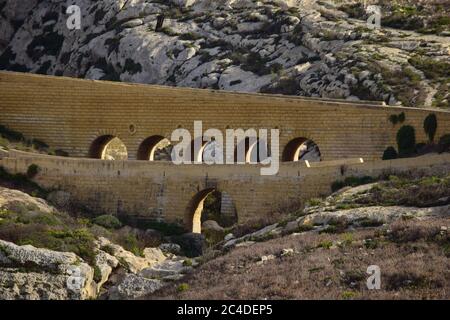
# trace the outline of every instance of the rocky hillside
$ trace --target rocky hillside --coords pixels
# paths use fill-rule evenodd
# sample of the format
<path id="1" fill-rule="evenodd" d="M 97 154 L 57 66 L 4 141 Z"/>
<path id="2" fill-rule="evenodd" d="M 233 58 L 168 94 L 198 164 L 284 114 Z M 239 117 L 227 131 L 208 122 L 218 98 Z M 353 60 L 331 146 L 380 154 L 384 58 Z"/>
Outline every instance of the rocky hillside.
<path id="1" fill-rule="evenodd" d="M 151 299 L 157 298 L 174 299 L 449 299 L 450 280 L 448 264 L 450 239 L 449 233 L 450 221 L 450 175 L 445 177 L 405 177 L 390 176 L 387 180 L 355 187 L 346 187 L 324 199 L 312 199 L 305 208 L 297 211 L 291 217 L 252 233 L 234 239 L 230 236 L 212 251 L 205 255 L 200 266 L 184 278 L 147 297 Z M 368 277 L 367 268 L 373 265 L 380 267 L 380 290 L 368 290 L 366 283 Z M 354 185 L 363 181 L 351 178 L 347 183 Z"/>
<path id="2" fill-rule="evenodd" d="M 378 1 L 383 10 L 381 29 L 371 30 L 366 25 L 367 14 L 359 1 L 343 1 L 282 0 L 270 1 L 230 0 L 107 0 L 103 1 L 33 0 L 18 2 L 14 0 L 0 0 L 0 29 L 0 69 L 97 79 L 241 91 L 275 93 L 330 98 L 382 100 L 391 105 L 402 103 L 407 106 L 448 108 L 448 81 L 450 72 L 449 11 L 449 0 L 421 1 Z M 82 10 L 81 30 L 67 30 L 65 8 L 74 3 L 78 4 Z M 158 17 L 164 17 L 163 25 L 157 26 Z"/>
<path id="3" fill-rule="evenodd" d="M 21 299 L 31 300 L 40 299 L 48 300 L 85 299 L 133 299 L 145 296 L 163 287 L 172 281 L 180 279 L 186 273 L 190 272 L 195 264 L 193 260 L 180 255 L 182 248 L 174 243 L 161 243 L 161 234 L 154 230 L 140 230 L 124 226 L 113 216 L 101 216 L 94 219 L 77 218 L 57 209 L 41 198 L 37 198 L 17 190 L 2 187 L 4 176 L 0 173 L 0 299 L 16 300 Z M 60 204 L 68 196 L 60 191 L 48 196 L 53 202 Z"/>

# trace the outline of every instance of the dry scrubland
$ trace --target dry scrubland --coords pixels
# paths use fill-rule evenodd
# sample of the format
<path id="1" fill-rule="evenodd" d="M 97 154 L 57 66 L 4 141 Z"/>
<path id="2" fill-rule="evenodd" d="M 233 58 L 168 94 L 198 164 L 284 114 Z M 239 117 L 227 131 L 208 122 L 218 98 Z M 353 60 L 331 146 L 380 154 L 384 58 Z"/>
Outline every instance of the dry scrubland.
<path id="1" fill-rule="evenodd" d="M 295 213 L 304 221 L 287 235 L 273 239 L 268 235 L 253 242 L 243 242 L 240 247 L 222 255 L 218 252 L 211 252 L 204 257 L 205 262 L 196 271 L 174 285 L 167 287 L 157 294 L 157 298 L 197 299 L 449 299 L 450 279 L 449 269 L 450 243 L 449 229 L 450 175 L 446 177 L 390 177 L 385 181 L 353 188 L 347 187 L 326 199 L 312 199 L 306 208 Z M 368 291 L 366 285 L 366 270 L 369 265 L 378 265 L 381 269 L 381 291 Z M 425 209 L 442 208 L 429 216 L 421 216 L 419 207 Z M 404 210 L 402 214 L 389 218 L 385 215 Z M 358 185 L 357 179 L 348 184 Z M 367 214 L 359 217 L 357 212 Z M 281 225 L 290 225 L 285 222 Z"/>
<path id="2" fill-rule="evenodd" d="M 193 259 L 162 252 L 154 247 L 167 240 L 167 236 L 178 230 L 142 230 L 125 226 L 113 216 L 94 217 L 80 207 L 70 208 L 69 213 L 54 208 L 38 197 L 56 201 L 57 194 L 41 188 L 31 180 L 39 171 L 39 167 L 31 165 L 26 174 L 9 174 L 0 167 L 0 239 L 20 246 L 33 245 L 32 253 L 37 256 L 41 254 L 38 248 L 49 248 L 55 256 L 61 252 L 68 252 L 86 263 L 85 267 L 90 271 L 90 282 L 99 292 L 81 295 L 82 298 L 120 299 L 418 299 L 449 299 L 450 277 L 449 273 L 450 241 L 448 230 L 450 223 L 450 178 L 448 170 L 437 176 L 424 176 L 419 171 L 397 175 L 393 172 L 388 172 L 376 179 L 371 177 L 351 177 L 332 183 L 333 195 L 322 199 L 310 199 L 303 208 L 294 204 L 264 219 L 219 230 L 205 230 L 209 247 L 200 258 Z M 0 245 L 0 297 L 28 299 L 33 298 L 74 298 L 64 289 L 57 287 L 66 280 L 63 275 L 49 273 L 47 265 L 37 266 L 26 261 L 4 262 L 2 255 L 11 256 L 10 243 Z M 14 132 L 3 129 L 1 133 L 6 144 L 46 152 L 51 150 Z M 366 270 L 369 265 L 378 265 L 381 269 L 381 291 L 369 291 L 366 287 Z M 107 267 L 100 258 L 105 256 L 115 262 Z M 253 233 L 268 225 L 269 229 L 257 236 Z M 224 241 L 224 236 L 231 232 L 235 239 Z M 18 252 L 29 248 L 13 248 Z M 11 188 L 25 191 L 28 195 Z"/>
<path id="3" fill-rule="evenodd" d="M 450 282 L 449 267 L 449 238 L 446 231 L 441 231 L 441 226 L 450 226 L 447 218 L 422 221 L 399 221 L 386 228 L 374 228 L 338 234 L 329 234 L 307 233 L 280 238 L 242 248 L 238 248 L 227 254 L 207 262 L 181 282 L 168 287 L 150 298 L 179 299 L 449 299 Z M 381 269 L 381 291 L 368 291 L 366 285 L 366 270 L 369 265 L 378 265 Z M 275 255 L 274 259 L 258 264 L 262 256 Z M 282 256 L 283 249 L 292 248 L 295 253 Z"/>

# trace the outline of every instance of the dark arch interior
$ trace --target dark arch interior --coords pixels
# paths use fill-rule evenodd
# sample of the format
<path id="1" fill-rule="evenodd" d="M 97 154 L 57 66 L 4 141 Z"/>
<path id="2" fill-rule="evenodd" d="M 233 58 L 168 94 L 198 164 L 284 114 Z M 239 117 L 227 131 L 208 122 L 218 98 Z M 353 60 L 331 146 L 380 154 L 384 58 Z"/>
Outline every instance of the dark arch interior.
<path id="1" fill-rule="evenodd" d="M 197 193 L 192 199 L 189 203 L 188 207 L 187 207 L 185 220 L 187 230 L 188 230 L 194 233 L 201 233 L 201 213 L 203 209 L 203 203 L 206 198 L 209 194 L 215 190 L 214 188 L 208 188 Z"/>
<path id="2" fill-rule="evenodd" d="M 102 154 L 106 146 L 109 142 L 115 138 L 114 136 L 110 135 L 103 135 L 105 136 L 101 136 L 94 140 L 94 141 L 91 145 L 89 153 L 89 157 L 91 158 L 98 159 L 102 159 Z"/>
<path id="3" fill-rule="evenodd" d="M 303 137 L 299 137 L 292 140 L 287 144 L 283 151 L 282 157 L 282 161 L 287 162 L 297 161 L 301 160 L 320 161 L 321 156 L 319 148 L 316 143 L 309 139 Z M 302 151 L 298 150 L 303 146 L 304 150 Z"/>
<path id="4" fill-rule="evenodd" d="M 236 209 L 229 195 L 224 192 L 220 192 L 214 188 L 208 188 L 197 193 L 192 199 L 187 207 L 186 216 L 186 228 L 190 231 L 196 233 L 201 233 L 201 224 L 207 220 L 214 220 L 223 227 L 227 227 L 231 226 L 237 222 L 237 214 Z M 223 209 L 222 204 L 227 204 Z M 224 196 L 228 197 L 223 201 Z"/>
<path id="5" fill-rule="evenodd" d="M 138 160 L 147 160 L 145 161 L 151 160 L 153 161 L 152 153 L 159 143 L 165 139 L 165 137 L 158 135 L 153 136 L 149 137 L 143 141 L 139 147 L 137 157 Z"/>
<path id="6" fill-rule="evenodd" d="M 203 208 L 201 215 L 201 221 L 202 223 L 208 220 L 213 220 L 217 222 L 221 227 L 230 227 L 236 223 L 237 221 L 236 209 L 233 203 L 231 197 L 227 193 L 214 190 L 207 195 L 204 201 Z"/>

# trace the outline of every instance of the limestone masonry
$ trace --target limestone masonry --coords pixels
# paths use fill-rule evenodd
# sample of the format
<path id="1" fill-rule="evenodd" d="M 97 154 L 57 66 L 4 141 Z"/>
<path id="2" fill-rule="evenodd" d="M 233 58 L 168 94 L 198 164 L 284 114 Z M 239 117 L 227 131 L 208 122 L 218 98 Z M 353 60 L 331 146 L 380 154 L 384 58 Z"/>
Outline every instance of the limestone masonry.
<path id="1" fill-rule="evenodd" d="M 389 107 L 374 103 L 311 99 L 294 97 L 220 92 L 216 91 L 94 81 L 4 72 L 0 72 L 0 123 L 29 137 L 41 140 L 54 148 L 66 151 L 72 158 L 55 157 L 12 151 L 0 160 L 0 165 L 13 172 L 25 172 L 30 164 L 37 164 L 42 170 L 36 178 L 37 183 L 49 188 L 58 188 L 71 192 L 74 198 L 97 212 L 157 219 L 173 222 L 182 222 L 193 231 L 199 231 L 199 205 L 211 190 L 225 191 L 234 201 L 240 222 L 272 212 L 289 203 L 329 193 L 332 181 L 354 175 L 376 175 L 388 170 L 405 171 L 417 168 L 431 172 L 449 170 L 450 154 L 386 161 L 381 161 L 383 151 L 389 146 L 395 146 L 398 128 L 388 120 L 391 115 L 404 112 L 406 117 L 404 124 L 415 127 L 417 143 L 427 141 L 423 128 L 423 121 L 430 112 L 436 114 L 438 122 L 436 138 L 450 131 L 450 113 L 436 110 Z M 175 128 L 192 129 L 195 120 L 202 120 L 204 128 L 216 128 L 224 131 L 228 128 L 280 129 L 280 151 L 296 138 L 309 138 L 319 146 L 324 162 L 313 164 L 309 168 L 302 162 L 282 162 L 277 176 L 260 176 L 260 165 L 175 165 L 169 162 L 135 161 L 144 142 L 154 135 L 169 138 Z M 127 148 L 130 161 L 109 161 L 82 158 L 92 157 L 94 148 L 99 138 L 112 136 L 120 138 Z M 363 158 L 365 162 L 360 164 L 359 158 Z"/>

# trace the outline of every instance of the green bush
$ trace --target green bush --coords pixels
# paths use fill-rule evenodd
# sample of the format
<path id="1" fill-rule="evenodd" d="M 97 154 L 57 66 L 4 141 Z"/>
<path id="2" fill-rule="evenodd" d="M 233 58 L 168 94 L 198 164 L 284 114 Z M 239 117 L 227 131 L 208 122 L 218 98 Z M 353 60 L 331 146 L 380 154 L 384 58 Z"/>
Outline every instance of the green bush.
<path id="1" fill-rule="evenodd" d="M 181 284 L 177 287 L 177 291 L 181 293 L 182 292 L 189 290 L 189 285 L 187 283 L 183 283 Z"/>
<path id="2" fill-rule="evenodd" d="M 189 267 L 193 265 L 193 264 L 192 260 L 188 258 L 189 259 L 184 260 L 183 262 L 183 266 Z"/>
<path id="3" fill-rule="evenodd" d="M 121 226 L 122 228 L 122 223 L 114 216 L 110 215 L 102 215 L 93 219 L 93 223 L 101 226 L 107 229 L 119 229 Z"/>
<path id="4" fill-rule="evenodd" d="M 398 154 L 394 147 L 391 146 L 386 149 L 383 154 L 382 160 L 387 160 L 396 159 L 398 158 Z"/>
<path id="5" fill-rule="evenodd" d="M 40 170 L 39 166 L 35 164 L 32 164 L 28 167 L 27 172 L 27 176 L 29 179 L 33 179 L 40 171 Z"/>
<path id="6" fill-rule="evenodd" d="M 424 130 L 428 137 L 430 142 L 433 142 L 436 133 L 437 127 L 437 119 L 435 114 L 429 114 L 425 119 L 423 125 Z"/>
<path id="7" fill-rule="evenodd" d="M 399 155 L 404 157 L 407 156 L 414 154 L 416 144 L 415 131 L 413 127 L 408 125 L 405 125 L 400 128 L 397 134 L 397 138 L 398 150 Z"/>
<path id="8" fill-rule="evenodd" d="M 16 225 L 15 230 L 17 234 L 17 238 L 14 242 L 19 245 L 32 245 L 39 248 L 45 248 L 56 251 L 65 252 L 72 252 L 79 256 L 90 265 L 94 265 L 95 261 L 95 253 L 94 236 L 86 229 L 64 230 L 48 230 L 46 226 L 32 224 L 24 226 Z"/>
<path id="9" fill-rule="evenodd" d="M 333 242 L 329 240 L 325 240 L 320 243 L 319 243 L 318 247 L 320 248 L 329 249 L 332 247 L 333 243 Z"/>
<path id="10" fill-rule="evenodd" d="M 195 33 L 190 32 L 183 34 L 178 37 L 182 40 L 189 40 L 193 41 L 197 40 L 201 38 L 201 36 Z"/>
<path id="11" fill-rule="evenodd" d="M 358 222 L 360 226 L 365 227 L 376 227 L 380 226 L 384 224 L 384 222 L 379 220 L 367 218 L 365 218 L 358 221 Z"/>
<path id="12" fill-rule="evenodd" d="M 167 236 L 176 235 L 180 235 L 186 232 L 186 230 L 182 225 L 174 223 L 169 223 L 151 220 L 147 221 L 140 221 L 136 223 L 131 220 L 125 221 L 128 219 L 124 219 L 122 223 L 129 225 L 136 225 L 138 228 L 143 229 L 152 229 L 162 233 L 163 235 Z"/>
<path id="13" fill-rule="evenodd" d="M 0 125 L 0 135 L 6 139 L 10 141 L 16 141 L 16 142 L 25 140 L 24 136 L 20 133 L 16 131 L 10 129 L 4 126 Z"/>
<path id="14" fill-rule="evenodd" d="M 94 267 L 94 274 L 93 278 L 95 282 L 99 283 L 102 279 L 102 274 L 100 269 L 96 264 Z"/>
<path id="15" fill-rule="evenodd" d="M 314 226 L 310 224 L 302 224 L 300 225 L 299 225 L 296 231 L 298 233 L 300 233 L 310 231 L 314 229 Z"/>
<path id="16" fill-rule="evenodd" d="M 405 114 L 406 113 L 402 112 L 398 115 L 394 114 L 389 117 L 389 121 L 394 125 L 396 125 L 398 123 L 403 123 L 405 120 Z"/>
<path id="17" fill-rule="evenodd" d="M 441 78 L 447 78 L 450 73 L 450 63 L 429 58 L 418 56 L 414 56 L 407 61 L 416 68 L 422 71 L 428 79 L 432 79 L 435 80 Z"/>
<path id="18" fill-rule="evenodd" d="M 133 234 L 129 234 L 125 239 L 123 245 L 125 249 L 133 253 L 134 255 L 142 257 L 144 256 L 143 252 L 143 248 L 140 247 L 139 242 L 135 235 Z"/>
<path id="19" fill-rule="evenodd" d="M 127 58 L 125 62 L 124 71 L 125 71 L 131 74 L 134 74 L 142 72 L 142 65 L 139 63 L 134 62 L 132 59 Z"/>
<path id="20" fill-rule="evenodd" d="M 169 27 L 164 27 L 160 29 L 160 33 L 161 32 L 169 36 L 177 36 L 178 34 Z"/>
<path id="21" fill-rule="evenodd" d="M 440 137 L 438 145 L 438 148 L 440 153 L 445 152 L 450 152 L 450 134 L 447 134 Z"/>
<path id="22" fill-rule="evenodd" d="M 392 115 L 389 117 L 389 121 L 394 125 L 396 125 L 398 123 L 398 119 L 397 115 Z"/>

